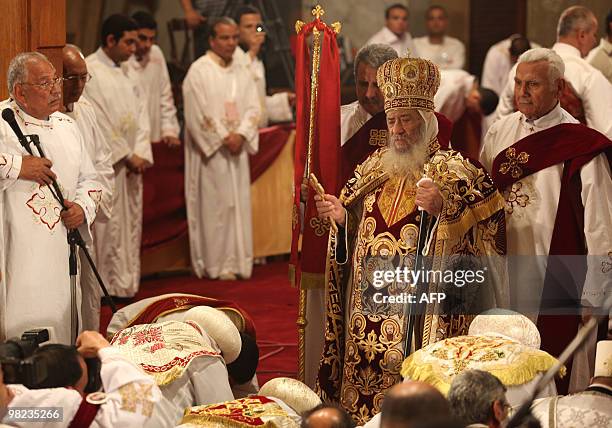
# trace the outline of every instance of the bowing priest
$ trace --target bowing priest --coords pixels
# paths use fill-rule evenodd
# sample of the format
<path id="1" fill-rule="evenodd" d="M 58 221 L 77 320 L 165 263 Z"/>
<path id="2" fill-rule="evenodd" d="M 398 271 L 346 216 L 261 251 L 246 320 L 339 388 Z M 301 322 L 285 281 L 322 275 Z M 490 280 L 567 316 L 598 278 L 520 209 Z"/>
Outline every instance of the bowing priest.
<path id="1" fill-rule="evenodd" d="M 374 152 L 359 166 L 338 197 L 327 194 L 316 197 L 319 217 L 330 218 L 338 225 L 338 233 L 331 232 L 328 258 L 326 339 L 319 372 L 318 391 L 323 399 L 339 402 L 360 425 L 379 412 L 385 391 L 400 380 L 399 370 L 407 342 L 418 348 L 448 337 L 466 333 L 473 314 L 482 309 L 505 303 L 507 290 L 493 263 L 488 270 L 487 278 L 481 284 L 472 283 L 459 292 L 452 279 L 447 282 L 431 277 L 420 287 L 428 292 L 445 292 L 456 296 L 454 310 L 445 303 L 429 302 L 413 324 L 416 333 L 406 341 L 409 318 L 405 313 L 406 307 L 390 297 L 410 295 L 412 280 L 394 276 L 395 270 L 413 270 L 418 238 L 418 226 L 422 215 L 417 206 L 437 217 L 424 250 L 436 256 L 430 270 L 454 272 L 472 255 L 485 256 L 473 263 L 489 264 L 486 255 L 499 255 L 505 252 L 503 200 L 482 167 L 452 150 L 441 150 L 437 137 L 438 129 L 433 100 L 440 81 L 440 72 L 432 62 L 417 58 L 399 58 L 387 62 L 377 69 L 377 82 L 384 96 L 390 145 Z M 381 281 L 380 273 L 392 279 Z"/>
<path id="2" fill-rule="evenodd" d="M 612 181 L 610 167 L 612 144 L 606 136 L 581 124 L 560 106 L 559 98 L 566 83 L 564 79 L 565 63 L 554 50 L 540 48 L 527 51 L 519 57 L 514 86 L 514 98 L 519 111 L 501 119 L 490 128 L 480 154 L 481 160 L 504 195 L 508 242 L 510 290 L 512 308 L 535 320 L 543 309 L 556 317 L 542 317 L 538 322 L 542 337 L 542 349 L 558 356 L 577 332 L 579 317 L 598 310 L 612 289 L 612 280 L 605 267 L 612 247 Z M 573 382 L 584 387 L 589 377 L 588 362 L 586 368 L 572 366 Z M 562 394 L 568 390 L 566 384 L 560 388 Z"/>
<path id="3" fill-rule="evenodd" d="M 253 260 L 252 229 L 248 156 L 258 151 L 258 125 L 261 112 L 256 87 L 249 72 L 244 65 L 234 60 L 233 56 L 238 44 L 238 27 L 231 18 L 220 18 L 211 24 L 210 50 L 191 65 L 183 84 L 186 132 L 185 161 L 185 185 L 192 268 L 198 277 L 207 276 L 215 279 L 234 280 L 239 277 L 245 279 L 251 277 Z"/>
<path id="4" fill-rule="evenodd" d="M 136 294 L 140 280 L 140 250 L 142 227 L 142 174 L 153 162 L 150 140 L 150 132 L 146 94 L 140 89 L 138 79 L 126 62 L 136 50 L 137 24 L 124 15 L 111 15 L 102 23 L 101 44 L 98 50 L 86 58 L 87 68 L 93 79 L 85 86 L 84 94 L 94 107 L 96 118 L 111 152 L 111 159 L 115 172 L 115 191 L 112 203 L 112 214 L 108 222 L 97 226 L 96 231 L 100 244 L 97 256 L 99 270 L 111 295 L 130 298 Z"/>
<path id="5" fill-rule="evenodd" d="M 112 202 L 114 187 L 114 171 L 111 159 L 111 152 L 106 140 L 98 124 L 93 106 L 82 94 L 86 84 L 91 78 L 84 58 L 79 48 L 69 44 L 63 48 L 63 109 L 64 113 L 73 119 L 82 134 L 87 152 L 92 160 L 99 177 L 102 189 L 98 192 L 92 192 L 91 196 L 99 202 L 92 230 L 93 242 L 87 250 L 96 263 L 96 247 L 102 245 L 96 237 L 96 229 L 98 224 L 107 223 L 111 215 Z M 97 331 L 99 327 L 101 296 L 101 288 L 84 254 L 80 252 L 81 271 L 80 275 L 82 292 L 82 315 L 83 329 Z"/>
<path id="6" fill-rule="evenodd" d="M 38 163 L 39 173 L 33 176 L 24 174 L 31 168 L 31 159 L 11 128 L 4 120 L 0 124 L 0 165 L 4 173 L 0 180 L 0 205 L 3 230 L 1 247 L 3 251 L 0 284 L 1 311 L 0 316 L 1 338 L 20 336 L 27 329 L 48 327 L 51 341 L 69 344 L 78 334 L 71 327 L 71 315 L 80 313 L 80 288 L 75 289 L 76 295 L 72 297 L 68 261 L 69 257 L 68 230 L 78 229 L 86 242 L 91 242 L 89 228 L 94 221 L 99 201 L 95 196 L 103 188 L 89 156 L 85 141 L 72 119 L 60 112 L 62 79 L 45 56 L 39 53 L 29 52 L 16 55 L 9 64 L 7 79 L 10 99 L 1 103 L 0 109 L 12 109 L 17 124 L 25 135 L 36 134 L 40 141 L 40 150 L 32 142 L 28 146 L 34 156 L 41 157 L 41 149 L 48 161 Z M 64 210 L 53 187 L 48 185 L 55 177 L 64 197 Z"/>

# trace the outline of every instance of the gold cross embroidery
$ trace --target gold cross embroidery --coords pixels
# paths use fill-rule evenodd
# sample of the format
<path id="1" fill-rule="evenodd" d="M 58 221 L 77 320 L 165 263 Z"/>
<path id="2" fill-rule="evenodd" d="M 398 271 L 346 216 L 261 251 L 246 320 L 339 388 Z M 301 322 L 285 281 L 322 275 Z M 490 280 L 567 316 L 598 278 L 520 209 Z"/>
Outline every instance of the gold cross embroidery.
<path id="1" fill-rule="evenodd" d="M 368 140 L 369 145 L 382 147 L 386 146 L 387 142 L 388 135 L 387 130 L 381 129 L 372 129 L 370 131 L 369 142 Z"/>
<path id="2" fill-rule="evenodd" d="M 309 224 L 313 230 L 316 236 L 320 237 L 329 232 L 330 226 L 329 220 L 327 218 L 323 219 L 316 217 L 311 217 Z"/>
<path id="3" fill-rule="evenodd" d="M 151 392 L 153 385 L 151 384 L 139 384 L 129 383 L 118 389 L 121 396 L 121 409 L 132 413 L 136 413 L 139 404 L 141 407 L 141 414 L 148 417 L 151 416 L 153 409 L 153 402 L 151 399 Z"/>
<path id="4" fill-rule="evenodd" d="M 525 152 L 521 152 L 517 157 L 515 148 L 511 147 L 506 150 L 505 155 L 508 160 L 508 162 L 501 163 L 499 171 L 502 174 L 506 174 L 509 172 L 514 179 L 519 178 L 522 174 L 524 170 L 518 165 L 527 163 L 529 159 L 529 154 Z"/>

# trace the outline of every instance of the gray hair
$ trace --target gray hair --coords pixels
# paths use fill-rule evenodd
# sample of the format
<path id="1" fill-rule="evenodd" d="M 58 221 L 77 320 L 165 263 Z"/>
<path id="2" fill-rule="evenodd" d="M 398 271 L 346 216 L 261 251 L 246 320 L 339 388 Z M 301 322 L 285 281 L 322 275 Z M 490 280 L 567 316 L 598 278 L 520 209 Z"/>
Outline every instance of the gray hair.
<path id="1" fill-rule="evenodd" d="M 457 417 L 466 425 L 479 423 L 482 424 L 487 424 L 492 415 L 492 406 L 494 401 L 498 400 L 505 404 L 507 401 L 505 396 L 506 388 L 499 379 L 486 371 L 478 370 L 466 370 L 454 377 L 449 390 L 447 398 L 453 413 Z"/>
<path id="2" fill-rule="evenodd" d="M 562 79 L 564 76 L 565 66 L 561 57 L 553 50 L 545 48 L 535 48 L 527 51 L 520 55 L 516 64 L 524 63 L 528 63 L 542 61 L 546 61 L 548 64 L 548 75 L 551 87 L 554 88 L 558 79 Z"/>
<path id="3" fill-rule="evenodd" d="M 557 37 L 569 36 L 572 32 L 580 30 L 589 31 L 592 29 L 595 24 L 595 17 L 592 11 L 583 6 L 572 6 L 563 11 L 559 19 L 557 29 Z"/>
<path id="4" fill-rule="evenodd" d="M 217 25 L 224 24 L 224 25 L 228 25 L 237 26 L 237 24 L 235 20 L 230 17 L 224 16 L 222 17 L 212 18 L 210 23 L 209 24 L 210 28 L 209 33 L 210 37 L 214 38 L 217 36 L 216 29 Z"/>
<path id="5" fill-rule="evenodd" d="M 391 46 L 384 44 L 371 44 L 361 48 L 356 55 L 354 62 L 354 74 L 356 79 L 358 66 L 362 62 L 376 69 L 386 62 L 399 57 L 397 53 Z"/>
<path id="6" fill-rule="evenodd" d="M 16 84 L 25 82 L 28 77 L 28 65 L 33 62 L 42 61 L 52 65 L 46 56 L 38 52 L 26 52 L 17 54 L 10 62 L 7 73 L 7 81 L 8 91 L 11 97 L 13 97 L 14 88 Z"/>

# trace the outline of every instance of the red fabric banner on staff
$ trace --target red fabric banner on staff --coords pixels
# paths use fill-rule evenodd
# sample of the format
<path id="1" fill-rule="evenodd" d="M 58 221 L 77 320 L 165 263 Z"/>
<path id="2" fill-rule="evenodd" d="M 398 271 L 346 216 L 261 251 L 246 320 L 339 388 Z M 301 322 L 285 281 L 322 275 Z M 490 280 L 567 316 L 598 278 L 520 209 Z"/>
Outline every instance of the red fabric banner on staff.
<path id="1" fill-rule="evenodd" d="M 314 200 L 315 191 L 309 186 L 302 186 L 309 173 L 313 173 L 322 185 L 326 193 L 337 194 L 340 184 L 340 76 L 339 56 L 335 30 L 329 27 L 318 18 L 308 24 L 304 24 L 298 33 L 296 51 L 296 94 L 297 98 L 295 163 L 292 254 L 290 262 L 291 268 L 291 281 L 298 286 L 308 288 L 316 283 L 322 286 L 325 269 L 326 251 L 319 250 L 326 247 L 330 226 L 329 221 L 319 219 L 317 215 Z M 313 38 L 313 57 L 311 61 L 308 38 L 311 34 Z M 306 201 L 303 218 L 300 214 L 300 203 L 302 199 Z M 313 64 L 315 64 L 314 71 L 318 75 L 312 76 Z M 301 253 L 299 246 L 301 235 Z"/>

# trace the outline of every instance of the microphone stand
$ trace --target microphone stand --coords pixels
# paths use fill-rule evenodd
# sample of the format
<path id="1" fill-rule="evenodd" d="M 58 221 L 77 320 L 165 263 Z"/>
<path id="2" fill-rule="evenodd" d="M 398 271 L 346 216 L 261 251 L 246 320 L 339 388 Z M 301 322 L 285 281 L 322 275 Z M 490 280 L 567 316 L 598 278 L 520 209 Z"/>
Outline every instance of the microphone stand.
<path id="1" fill-rule="evenodd" d="M 72 229 L 68 231 L 67 238 L 70 250 L 69 261 L 69 268 L 71 295 L 71 327 L 73 343 L 76 343 L 76 333 L 78 329 L 78 311 L 76 301 L 76 288 L 77 262 L 76 247 L 78 246 L 82 249 L 91 268 L 103 292 L 105 298 L 109 303 L 112 313 L 116 312 L 117 308 L 104 283 L 81 235 L 78 229 Z M 36 148 L 40 157 L 44 158 L 45 155 L 42 149 L 38 135 L 34 134 L 25 136 L 25 143 L 20 138 L 20 142 L 32 156 L 33 155 L 27 140 L 29 138 Z M 56 199 L 61 205 L 63 210 L 67 210 L 61 190 L 56 180 L 52 178 L 52 186 L 47 185 Z"/>

